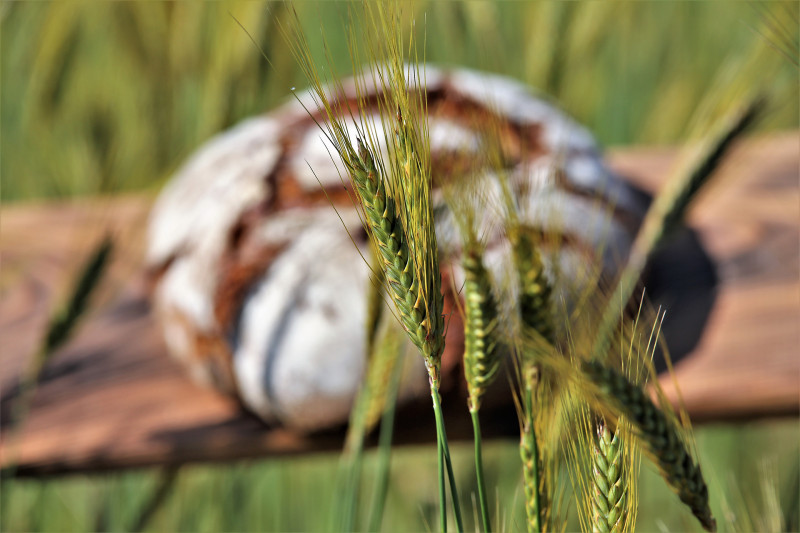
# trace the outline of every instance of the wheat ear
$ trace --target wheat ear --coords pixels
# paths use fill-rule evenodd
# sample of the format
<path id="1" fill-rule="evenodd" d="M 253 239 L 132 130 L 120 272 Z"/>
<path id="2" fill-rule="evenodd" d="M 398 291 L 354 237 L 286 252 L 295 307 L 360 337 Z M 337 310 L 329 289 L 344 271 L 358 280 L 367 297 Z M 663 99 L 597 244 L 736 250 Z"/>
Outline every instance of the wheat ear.
<path id="1" fill-rule="evenodd" d="M 419 276 L 419 269 L 409 245 L 407 232 L 397 213 L 399 207 L 393 197 L 387 194 L 385 182 L 380 175 L 370 150 L 358 139 L 358 156 L 347 163 L 382 263 L 388 291 L 398 313 L 398 318 L 412 341 L 422 353 L 431 378 L 438 384 L 438 375 L 441 353 L 444 347 L 441 283 L 439 274 Z M 404 171 L 411 172 L 408 155 L 403 153 Z M 398 139 L 398 146 L 406 148 L 408 144 Z M 428 297 L 426 293 L 435 296 L 438 291 L 439 297 Z M 438 258 L 435 262 L 438 268 Z"/>
<path id="2" fill-rule="evenodd" d="M 69 299 L 61 309 L 53 315 L 49 322 L 47 332 L 20 379 L 7 430 L 8 438 L 7 467 L 9 478 L 14 477 L 22 439 L 22 426 L 28 414 L 31 401 L 40 379 L 42 370 L 54 352 L 68 340 L 87 310 L 91 297 L 99 285 L 110 264 L 115 244 L 110 235 L 106 235 L 94 249 L 84 264 L 75 282 Z M 10 492 L 11 485 L 3 494 L 2 504 L 6 505 Z"/>
<path id="3" fill-rule="evenodd" d="M 597 440 L 594 446 L 592 462 L 593 485 L 592 504 L 592 525 L 593 533 L 622 533 L 626 520 L 626 504 L 627 492 L 624 484 L 622 444 L 619 437 L 619 431 L 612 433 L 606 424 L 601 422 L 597 426 Z"/>
<path id="4" fill-rule="evenodd" d="M 458 496 L 441 409 L 441 399 L 439 395 L 441 355 L 444 347 L 444 332 L 443 299 L 430 193 L 430 170 L 420 133 L 407 119 L 402 110 L 409 112 L 409 101 L 403 100 L 398 105 L 394 135 L 394 149 L 388 161 L 392 178 L 387 184 L 369 148 L 359 139 L 356 157 L 344 158 L 368 223 L 372 242 L 380 257 L 385 277 L 387 290 L 394 304 L 398 318 L 411 340 L 421 352 L 428 372 L 437 428 L 437 448 L 439 456 L 440 497 L 443 510 L 446 502 L 442 485 L 445 464 L 452 494 L 453 508 L 458 530 L 463 530 Z M 392 65 L 392 80 L 402 77 L 402 65 Z M 399 86 L 393 95 L 402 98 Z M 441 528 L 446 529 L 446 522 L 442 516 Z"/>
<path id="5" fill-rule="evenodd" d="M 709 506 L 708 489 L 699 466 L 694 460 L 681 438 L 677 426 L 652 401 L 645 391 L 612 368 L 606 366 L 596 361 L 585 361 L 581 367 L 591 382 L 595 384 L 610 403 L 631 421 L 646 450 L 656 464 L 662 475 L 707 531 L 716 531 L 716 524 Z"/>
<path id="6" fill-rule="evenodd" d="M 477 238 L 473 229 L 472 213 L 467 213 L 466 227 L 462 228 L 463 239 L 464 243 L 461 261 L 465 276 L 463 292 L 465 304 L 464 309 L 465 343 L 464 360 L 465 376 L 469 392 L 468 406 L 472 420 L 475 448 L 474 452 L 478 492 L 483 531 L 490 532 L 489 510 L 483 473 L 482 448 L 482 437 L 480 428 L 479 413 L 482 395 L 496 376 L 500 364 L 499 347 L 496 334 L 498 307 L 493 293 L 489 274 L 483 263 L 483 248 Z"/>
<path id="7" fill-rule="evenodd" d="M 483 263 L 483 253 L 475 244 L 465 248 L 461 262 L 465 275 L 463 292 L 465 304 L 465 350 L 464 355 L 465 373 L 469 394 L 469 408 L 471 412 L 479 410 L 482 396 L 495 377 L 500 364 L 499 349 L 496 333 L 498 306 L 493 294 L 489 275 Z"/>
<path id="8" fill-rule="evenodd" d="M 512 245 L 514 262 L 519 278 L 520 287 L 519 302 L 520 316 L 523 326 L 536 332 L 551 345 L 554 341 L 554 332 L 552 320 L 551 299 L 552 288 L 544 273 L 544 265 L 539 248 L 530 235 L 524 228 L 512 228 L 509 232 L 509 239 Z"/>
<path id="9" fill-rule="evenodd" d="M 382 413 L 385 384 L 388 383 L 389 375 L 394 359 L 390 349 L 385 346 L 387 339 L 379 336 L 379 328 L 384 313 L 383 286 L 384 282 L 382 269 L 373 268 L 373 277 L 368 283 L 366 329 L 366 367 L 362 385 L 351 412 L 345 443 L 345 454 L 350 455 L 362 444 L 366 433 L 370 432 L 375 426 Z"/>
<path id="10" fill-rule="evenodd" d="M 289 36 L 294 53 L 311 83 L 315 102 L 329 120 L 322 130 L 345 166 L 363 214 L 363 221 L 385 279 L 386 289 L 400 323 L 423 357 L 428 373 L 432 400 L 436 419 L 441 529 L 446 530 L 446 491 L 444 485 L 444 464 L 447 468 L 457 529 L 463 531 L 459 500 L 446 436 L 439 392 L 441 357 L 445 342 L 444 303 L 431 197 L 432 178 L 431 174 L 430 141 L 427 130 L 425 81 L 418 68 L 412 67 L 414 80 L 407 80 L 406 53 L 415 59 L 416 53 L 413 38 L 405 46 L 400 28 L 401 18 L 400 4 L 392 2 L 363 3 L 372 73 L 373 88 L 379 95 L 380 129 L 371 121 L 372 110 L 368 110 L 373 94 L 363 77 L 356 79 L 358 131 L 357 147 L 353 142 L 345 117 L 354 115 L 354 110 L 343 101 L 330 101 L 333 93 L 324 88 L 296 16 L 294 29 Z M 350 41 L 353 64 L 359 63 L 355 33 L 351 33 Z M 375 159 L 385 145 L 388 153 L 384 161 Z M 409 82 L 416 82 L 422 90 L 409 91 Z M 335 82 L 335 93 L 344 94 L 341 82 Z"/>

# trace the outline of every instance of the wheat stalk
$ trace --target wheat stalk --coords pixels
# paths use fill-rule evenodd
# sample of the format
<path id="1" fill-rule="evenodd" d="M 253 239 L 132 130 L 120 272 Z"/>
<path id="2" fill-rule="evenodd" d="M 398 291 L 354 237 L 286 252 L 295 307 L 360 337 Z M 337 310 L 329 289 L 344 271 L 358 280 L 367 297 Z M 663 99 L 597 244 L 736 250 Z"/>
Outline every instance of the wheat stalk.
<path id="1" fill-rule="evenodd" d="M 534 401 L 539 385 L 541 369 L 537 360 L 542 346 L 553 346 L 554 340 L 553 318 L 550 305 L 551 287 L 544 273 L 544 265 L 538 247 L 528 232 L 515 223 L 508 231 L 509 240 L 512 246 L 513 258 L 519 281 L 519 311 L 521 323 L 526 337 L 532 337 L 536 340 L 531 348 L 522 351 L 520 359 L 520 370 L 523 383 L 523 398 L 520 448 L 525 486 L 527 523 L 529 531 L 544 531 L 543 517 L 548 502 L 539 446 L 536 431 L 536 417 Z"/>
<path id="2" fill-rule="evenodd" d="M 416 81 L 423 89 L 412 94 L 409 88 L 404 60 L 405 51 L 399 28 L 400 4 L 365 3 L 364 7 L 370 33 L 372 80 L 377 93 L 384 96 L 379 100 L 381 131 L 367 118 L 373 112 L 367 110 L 366 83 L 363 76 L 355 80 L 359 119 L 358 136 L 354 145 L 343 118 L 354 113 L 345 102 L 331 102 L 329 91 L 324 88 L 298 21 L 290 38 L 293 51 L 310 81 L 317 106 L 327 114 L 328 122 L 322 128 L 345 166 L 363 215 L 363 221 L 384 276 L 387 292 L 401 325 L 422 354 L 428 373 L 437 430 L 439 490 L 441 504 L 440 527 L 446 529 L 444 474 L 446 468 L 450 483 L 454 513 L 458 529 L 463 530 L 457 490 L 453 473 L 439 395 L 441 356 L 444 346 L 444 300 L 441 290 L 441 276 L 431 200 L 431 177 L 430 144 L 427 130 L 424 82 L 416 70 Z M 387 156 L 383 161 L 376 159 L 382 148 L 378 138 L 386 140 Z M 353 35 L 350 43 L 353 63 L 358 63 Z M 341 81 L 334 87 L 342 93 Z"/>
<path id="3" fill-rule="evenodd" d="M 716 531 L 716 523 L 712 515 L 708 499 L 708 489 L 699 466 L 692 457 L 683 441 L 675 424 L 652 401 L 644 390 L 613 369 L 595 361 L 585 361 L 582 365 L 582 370 L 592 383 L 598 387 L 606 399 L 623 415 L 631 421 L 645 449 L 655 462 L 660 472 L 680 498 L 690 509 L 707 531 Z"/>
<path id="4" fill-rule="evenodd" d="M 475 212 L 470 202 L 465 205 L 453 205 L 453 211 L 460 227 L 463 242 L 461 260 L 465 278 L 463 289 L 464 307 L 463 311 L 465 340 L 464 361 L 465 376 L 468 388 L 468 406 L 473 425 L 475 462 L 481 521 L 485 532 L 491 531 L 488 502 L 483 474 L 482 443 L 479 415 L 481 399 L 486 389 L 496 377 L 500 362 L 499 345 L 497 337 L 498 306 L 494 296 L 489 273 L 484 264 L 484 245 L 477 237 L 474 224 Z"/>
<path id="5" fill-rule="evenodd" d="M 367 434 L 372 431 L 383 413 L 389 393 L 387 386 L 396 363 L 400 358 L 401 344 L 402 340 L 394 328 L 387 327 L 379 331 L 384 306 L 382 270 L 375 269 L 375 279 L 370 279 L 367 296 L 366 341 L 366 366 L 363 380 L 351 411 L 345 442 L 343 457 L 343 474 L 345 479 L 342 493 L 341 517 L 340 528 L 344 531 L 354 530 L 358 507 L 364 443 Z"/>

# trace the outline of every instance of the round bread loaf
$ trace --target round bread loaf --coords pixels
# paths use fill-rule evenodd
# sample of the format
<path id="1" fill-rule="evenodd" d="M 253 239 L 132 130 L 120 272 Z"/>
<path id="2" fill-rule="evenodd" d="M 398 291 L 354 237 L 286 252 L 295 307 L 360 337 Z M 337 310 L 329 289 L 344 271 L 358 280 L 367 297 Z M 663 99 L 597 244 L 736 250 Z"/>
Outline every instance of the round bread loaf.
<path id="1" fill-rule="evenodd" d="M 366 237 L 348 190 L 349 182 L 318 124 L 325 121 L 306 92 L 272 113 L 247 120 L 205 143 L 164 188 L 151 213 L 146 260 L 154 281 L 153 300 L 169 351 L 186 364 L 194 378 L 238 397 L 244 406 L 266 421 L 312 430 L 345 422 L 365 366 L 365 326 L 369 270 L 363 257 L 369 257 Z M 523 223 L 543 235 L 558 235 L 559 246 L 545 253 L 551 272 L 559 271 L 556 289 L 565 291 L 563 280 L 580 279 L 576 273 L 587 263 L 598 262 L 609 277 L 627 254 L 646 207 L 643 197 L 606 169 L 591 133 L 525 86 L 511 79 L 460 69 L 448 70 L 423 66 L 434 181 L 444 182 L 484 174 L 490 188 L 493 176 L 502 171 L 512 186 Z M 434 193 L 439 248 L 449 255 L 441 260 L 443 275 L 457 278 L 442 286 L 458 285 L 459 238 L 441 194 Z M 486 258 L 492 269 L 501 273 L 509 257 L 498 210 L 487 206 L 482 215 L 492 232 Z M 501 152 L 502 168 L 485 168 L 480 153 L 487 135 L 494 135 Z M 459 358 L 463 347 L 456 316 L 448 328 L 445 365 Z M 355 110 L 357 98 L 353 82 L 345 81 L 337 98 Z M 409 384 L 401 396 L 428 393 L 424 368 L 419 357 L 419 389 Z M 367 106 L 378 116 L 381 94 L 367 95 Z"/>

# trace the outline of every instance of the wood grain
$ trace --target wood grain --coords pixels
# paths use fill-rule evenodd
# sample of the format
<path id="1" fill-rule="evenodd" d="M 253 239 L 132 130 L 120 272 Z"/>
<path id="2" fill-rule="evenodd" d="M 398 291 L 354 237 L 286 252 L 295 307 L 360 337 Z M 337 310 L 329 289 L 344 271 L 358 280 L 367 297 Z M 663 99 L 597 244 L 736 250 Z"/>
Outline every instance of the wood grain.
<path id="1" fill-rule="evenodd" d="M 148 197 L 125 197 L 76 202 L 3 207 L 0 229 L 0 312 L 2 419 L 0 450 L 3 466 L 18 462 L 18 474 L 45 474 L 203 461 L 340 449 L 343 428 L 308 436 L 268 427 L 243 411 L 235 401 L 194 385 L 169 357 L 152 318 L 141 279 L 141 264 L 145 222 L 150 202 Z M 695 421 L 797 414 L 800 409 L 800 229 L 800 136 L 793 132 L 746 142 L 738 147 L 688 217 L 696 238 L 711 257 L 719 283 L 714 294 L 707 277 L 687 267 L 679 248 L 666 247 L 655 273 L 668 282 L 655 295 L 674 315 L 667 337 L 678 346 L 685 337 L 699 337 L 685 342 L 686 356 L 677 364 L 676 375 L 687 410 Z M 8 432 L 8 416 L 19 374 L 36 347 L 52 307 L 63 298 L 63 290 L 90 249 L 109 230 L 118 244 L 109 278 L 104 281 L 94 307 L 72 340 L 49 361 L 22 432 Z M 669 147 L 618 150 L 609 154 L 610 164 L 645 190 L 657 190 L 678 153 Z M 429 442 L 434 430 L 428 405 L 412 405 L 400 412 L 399 443 Z M 516 435 L 516 415 L 512 405 L 500 403 L 484 415 L 488 435 Z M 451 439 L 471 439 L 471 425 L 460 400 L 445 401 Z M 673 402 L 678 394 L 670 382 L 663 383 Z M 679 297 L 683 304 L 677 311 L 669 306 Z"/>

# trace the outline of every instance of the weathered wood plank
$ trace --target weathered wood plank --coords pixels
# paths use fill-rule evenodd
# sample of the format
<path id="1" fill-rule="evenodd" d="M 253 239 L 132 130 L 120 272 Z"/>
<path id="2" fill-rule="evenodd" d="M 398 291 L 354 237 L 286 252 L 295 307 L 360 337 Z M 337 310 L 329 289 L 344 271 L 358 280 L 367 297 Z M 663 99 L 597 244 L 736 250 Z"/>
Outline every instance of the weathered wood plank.
<path id="1" fill-rule="evenodd" d="M 278 428 L 269 428 L 240 410 L 235 402 L 192 384 L 174 361 L 170 360 L 149 311 L 140 279 L 144 224 L 150 201 L 142 196 L 73 203 L 4 207 L 0 229 L 0 320 L 2 408 L 5 422 L 15 381 L 42 334 L 48 314 L 83 257 L 106 231 L 112 231 L 119 245 L 109 278 L 105 281 L 94 310 L 73 340 L 48 363 L 18 447 L 4 430 L 1 437 L 2 465 L 18 459 L 21 473 L 36 474 L 213 460 L 336 449 L 341 445 L 341 429 L 307 437 Z M 713 187 L 704 194 L 688 219 L 716 265 L 720 281 L 717 297 L 698 346 L 677 365 L 676 374 L 688 412 L 697 420 L 796 414 L 800 408 L 800 328 L 800 188 L 798 184 L 800 141 L 797 132 L 743 143 L 730 158 Z M 677 153 L 672 149 L 638 149 L 611 152 L 611 164 L 647 190 L 656 190 Z M 672 336 L 691 329 L 697 320 L 691 299 L 709 284 L 686 269 L 679 252 L 666 252 L 660 276 L 673 285 L 671 295 L 680 294 L 686 307 L 672 320 Z M 403 411 L 398 439 L 405 443 L 427 441 L 434 432 L 428 405 L 416 405 Z M 511 405 L 500 405 L 485 416 L 488 434 L 514 435 L 517 418 Z M 471 427 L 459 401 L 446 402 L 450 438 L 471 438 Z M 671 398 L 676 399 L 674 386 L 664 383 Z"/>
<path id="2" fill-rule="evenodd" d="M 715 263 L 720 281 L 715 304 L 697 349 L 676 367 L 676 377 L 688 411 L 694 420 L 724 419 L 798 413 L 800 406 L 800 138 L 797 133 L 787 133 L 781 136 L 747 142 L 738 148 L 725 163 L 718 177 L 701 196 L 689 216 L 689 224 L 698 232 L 701 242 Z M 642 150 L 612 154 L 612 164 L 646 189 L 655 190 L 663 174 L 658 170 L 669 168 L 670 150 Z M 665 391 L 673 401 L 678 400 L 674 384 L 664 380 Z"/>

